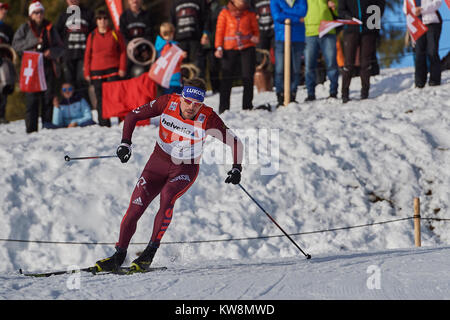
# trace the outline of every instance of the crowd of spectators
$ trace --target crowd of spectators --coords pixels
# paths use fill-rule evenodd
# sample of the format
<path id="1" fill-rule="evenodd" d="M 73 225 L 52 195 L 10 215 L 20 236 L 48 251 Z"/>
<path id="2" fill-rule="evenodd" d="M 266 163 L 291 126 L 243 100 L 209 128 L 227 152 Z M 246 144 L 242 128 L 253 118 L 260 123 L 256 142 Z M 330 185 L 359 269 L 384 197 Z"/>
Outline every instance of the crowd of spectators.
<path id="1" fill-rule="evenodd" d="M 98 125 L 111 127 L 111 121 L 102 117 L 102 83 L 133 78 L 147 71 L 149 66 L 137 65 L 127 54 L 127 45 L 136 38 L 154 43 L 158 57 L 172 45 L 176 45 L 184 51 L 183 63 L 191 63 L 198 67 L 201 78 L 208 79 L 212 92 L 220 94 L 219 114 L 230 109 L 230 96 L 232 87 L 238 82 L 243 86 L 242 109 L 253 110 L 254 76 L 258 50 L 269 51 L 274 66 L 272 75 L 278 106 L 284 104 L 284 77 L 285 23 L 289 18 L 291 29 L 291 63 L 290 102 L 295 101 L 303 73 L 307 91 L 305 102 L 314 101 L 317 82 L 317 69 L 323 67 L 330 82 L 329 98 L 338 99 L 338 77 L 342 75 L 341 99 L 344 104 L 350 100 L 349 86 L 357 68 L 361 79 L 361 99 L 369 98 L 370 78 L 372 74 L 379 28 L 371 28 L 368 23 L 371 6 L 376 5 L 383 14 L 386 0 L 227 0 L 173 0 L 171 4 L 170 19 L 158 26 L 151 10 L 144 9 L 143 0 L 127 0 L 127 9 L 120 15 L 120 30 L 115 29 L 106 10 L 93 11 L 81 5 L 79 0 L 66 0 L 67 7 L 78 6 L 80 14 L 75 19 L 69 10 L 62 12 L 53 24 L 45 18 L 45 7 L 38 1 L 34 0 L 28 7 L 28 19 L 14 32 L 4 21 L 9 5 L 0 1 L 0 44 L 11 45 L 20 57 L 24 51 L 34 51 L 43 53 L 45 77 L 48 89 L 41 92 L 25 92 L 25 113 L 26 133 L 37 131 L 39 114 L 45 127 L 64 127 L 77 125 L 94 124 L 92 117 L 87 118 L 86 107 L 98 109 Z M 417 7 L 414 12 L 428 28 L 427 34 L 419 39 L 415 45 L 415 86 L 421 88 L 427 83 L 427 72 L 430 72 L 429 85 L 439 85 L 441 77 L 438 50 L 439 39 L 442 28 L 442 20 L 438 10 L 443 0 L 416 0 Z M 342 19 L 362 21 L 360 25 L 348 25 L 319 36 L 320 22 Z M 171 80 L 171 86 L 160 93 L 180 92 L 182 85 L 182 72 L 179 64 Z M 7 95 L 0 91 L 0 123 L 6 123 L 5 112 Z M 340 69 L 336 60 L 341 43 L 345 64 Z M 66 118 L 70 114 L 80 116 L 82 121 Z M 338 35 L 341 31 L 344 39 L 340 42 Z M 95 94 L 88 94 L 90 85 Z"/>

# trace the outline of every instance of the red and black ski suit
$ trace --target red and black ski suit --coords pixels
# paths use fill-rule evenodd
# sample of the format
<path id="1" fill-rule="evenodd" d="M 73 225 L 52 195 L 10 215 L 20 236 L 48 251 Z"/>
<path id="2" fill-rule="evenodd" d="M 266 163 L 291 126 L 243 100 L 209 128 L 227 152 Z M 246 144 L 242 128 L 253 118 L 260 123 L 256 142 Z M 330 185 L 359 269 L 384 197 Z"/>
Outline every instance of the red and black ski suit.
<path id="1" fill-rule="evenodd" d="M 115 246 L 126 250 L 136 229 L 137 222 L 153 199 L 160 193 L 160 207 L 155 217 L 151 241 L 153 247 L 159 247 L 160 242 L 171 221 L 175 202 L 179 198 L 189 189 L 196 179 L 199 169 L 199 161 L 206 136 L 211 135 L 225 143 L 232 148 L 234 164 L 242 164 L 242 143 L 225 125 L 221 119 L 210 107 L 203 105 L 193 120 L 183 119 L 180 112 L 180 96 L 176 94 L 169 94 L 160 97 L 132 111 L 125 117 L 123 130 L 122 141 L 127 141 L 131 143 L 132 134 L 138 121 L 160 116 L 159 136 L 154 151 L 151 155 L 133 191 L 128 209 L 121 223 L 119 239 Z"/>

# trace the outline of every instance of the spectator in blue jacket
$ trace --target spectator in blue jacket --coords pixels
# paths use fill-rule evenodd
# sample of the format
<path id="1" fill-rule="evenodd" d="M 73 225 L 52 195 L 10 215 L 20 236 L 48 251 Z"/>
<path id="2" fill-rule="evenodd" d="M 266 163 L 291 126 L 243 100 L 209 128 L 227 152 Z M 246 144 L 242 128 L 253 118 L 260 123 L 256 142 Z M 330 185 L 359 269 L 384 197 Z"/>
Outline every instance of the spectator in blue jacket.
<path id="1" fill-rule="evenodd" d="M 170 50 L 171 45 L 178 45 L 179 43 L 173 40 L 175 33 L 175 27 L 172 23 L 168 22 L 163 22 L 160 27 L 160 34 L 156 38 L 155 45 L 155 49 L 157 53 L 158 58 L 162 55 L 164 55 L 167 50 Z M 180 94 L 182 90 L 181 60 L 176 67 L 170 81 L 170 88 L 162 88 L 162 94 L 176 93 Z M 185 50 L 183 53 L 183 59 L 187 57 L 187 53 Z"/>
<path id="2" fill-rule="evenodd" d="M 291 23 L 291 71 L 290 102 L 295 101 L 297 86 L 299 85 L 301 69 L 301 61 L 305 46 L 305 31 L 304 18 L 307 12 L 307 4 L 306 0 L 271 0 L 270 3 L 272 15 L 274 21 L 275 37 L 275 83 L 278 105 L 284 104 L 284 53 L 285 31 L 285 19 L 290 19 Z"/>
<path id="3" fill-rule="evenodd" d="M 80 95 L 74 93 L 74 86 L 70 83 L 64 83 L 62 86 L 61 91 L 63 98 L 60 103 L 57 97 L 54 98 L 54 105 L 52 123 L 44 123 L 44 128 L 52 129 L 81 126 L 82 127 L 95 124 L 92 118 L 91 109 L 87 101 Z"/>

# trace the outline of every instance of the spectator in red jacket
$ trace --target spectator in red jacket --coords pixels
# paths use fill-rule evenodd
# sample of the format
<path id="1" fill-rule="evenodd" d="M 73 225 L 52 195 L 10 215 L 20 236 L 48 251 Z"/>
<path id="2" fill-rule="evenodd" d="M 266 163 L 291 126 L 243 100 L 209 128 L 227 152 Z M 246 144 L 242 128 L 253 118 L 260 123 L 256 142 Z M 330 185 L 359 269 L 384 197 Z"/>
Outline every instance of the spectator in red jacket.
<path id="1" fill-rule="evenodd" d="M 127 60 L 125 43 L 123 37 L 120 32 L 115 31 L 109 27 L 109 18 L 105 10 L 99 10 L 96 14 L 96 20 L 97 28 L 88 36 L 85 54 L 84 67 L 84 77 L 93 84 L 97 100 L 98 122 L 100 126 L 111 126 L 110 120 L 102 117 L 102 83 L 106 81 L 116 81 L 125 76 L 127 68 Z"/>

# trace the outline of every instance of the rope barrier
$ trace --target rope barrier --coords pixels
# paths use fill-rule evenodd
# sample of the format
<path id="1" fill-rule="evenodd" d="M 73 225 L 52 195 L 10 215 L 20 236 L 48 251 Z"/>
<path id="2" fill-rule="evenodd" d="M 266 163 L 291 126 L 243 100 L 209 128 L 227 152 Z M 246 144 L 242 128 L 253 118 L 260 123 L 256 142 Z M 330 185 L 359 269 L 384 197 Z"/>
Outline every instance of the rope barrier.
<path id="1" fill-rule="evenodd" d="M 372 226 L 410 220 L 415 218 L 413 217 L 405 217 L 396 219 L 383 221 L 351 226 L 334 228 L 328 229 L 304 232 L 288 234 L 290 236 L 296 236 L 339 231 Z M 203 240 L 181 241 L 177 241 L 161 242 L 161 244 L 191 244 L 208 243 L 223 242 L 240 241 L 257 240 L 283 237 L 286 235 L 268 235 L 270 236 L 247 237 L 239 238 L 221 239 Z M 63 241 L 28 240 L 10 239 L 0 239 L 1 242 L 35 243 L 40 244 L 53 244 L 76 245 L 115 245 L 115 242 L 85 242 Z M 442 221 L 446 222 L 450 221 L 450 218 L 432 218 L 420 217 L 421 220 L 437 221 L 441 222 Z M 130 245 L 147 245 L 147 242 L 136 242 L 134 243 L 130 243 Z"/>

